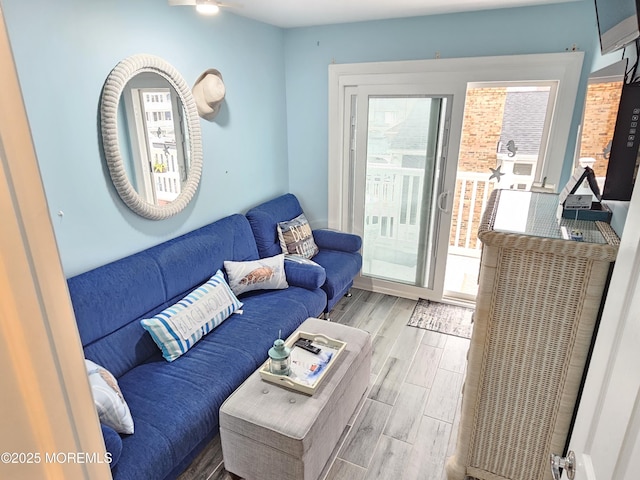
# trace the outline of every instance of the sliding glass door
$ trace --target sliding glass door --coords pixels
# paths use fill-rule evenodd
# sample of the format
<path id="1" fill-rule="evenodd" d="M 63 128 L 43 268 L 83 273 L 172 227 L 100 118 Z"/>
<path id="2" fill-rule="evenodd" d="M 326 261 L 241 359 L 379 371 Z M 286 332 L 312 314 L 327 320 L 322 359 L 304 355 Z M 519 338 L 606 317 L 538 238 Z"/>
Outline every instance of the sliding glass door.
<path id="1" fill-rule="evenodd" d="M 441 213 L 446 207 L 447 198 L 441 191 L 441 176 L 450 106 L 450 96 L 434 96 L 402 86 L 394 92 L 386 88 L 354 88 L 350 100 L 352 115 L 351 125 L 354 196 L 354 226 L 363 236 L 363 262 L 362 277 L 376 283 L 392 282 L 431 291 L 443 289 L 441 283 L 436 281 L 438 221 Z"/>
<path id="2" fill-rule="evenodd" d="M 447 265 L 447 253 L 454 254 L 473 249 L 473 256 L 460 257 L 464 268 L 477 255 L 474 237 L 482 207 L 471 208 L 494 187 L 527 188 L 535 181 L 555 190 L 560 184 L 583 61 L 582 51 L 553 54 L 342 64 L 329 65 L 329 105 L 328 226 L 362 235 L 364 263 L 362 274 L 353 282 L 357 288 L 411 298 L 420 297 L 438 301 L 456 295 L 456 301 L 473 299 L 473 293 L 445 287 L 445 274 L 457 268 L 455 264 Z M 483 102 L 490 87 L 507 87 L 499 92 L 504 98 L 504 112 L 488 105 L 489 115 L 482 113 L 474 117 L 477 128 L 471 128 L 465 107 L 465 98 L 470 88 L 480 89 L 478 98 Z M 464 163 L 478 150 L 474 143 L 477 139 L 494 160 L 471 168 Z M 541 114 L 536 116 L 538 152 L 530 151 L 533 125 L 532 104 Z M 470 272 L 465 281 L 472 287 L 478 276 Z M 462 149 L 463 124 L 468 125 L 463 135 L 469 148 Z M 519 129 L 522 122 L 528 126 L 522 136 Z M 485 134 L 492 125 L 499 129 Z M 456 184 L 456 169 L 462 173 Z M 463 174 L 466 187 L 460 188 Z"/>

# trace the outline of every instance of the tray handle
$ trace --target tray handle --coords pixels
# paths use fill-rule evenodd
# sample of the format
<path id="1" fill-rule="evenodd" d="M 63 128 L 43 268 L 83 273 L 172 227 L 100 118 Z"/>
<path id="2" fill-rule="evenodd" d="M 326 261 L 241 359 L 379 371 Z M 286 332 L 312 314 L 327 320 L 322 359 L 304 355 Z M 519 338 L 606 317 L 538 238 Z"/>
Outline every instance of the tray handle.
<path id="1" fill-rule="evenodd" d="M 280 376 L 277 380 L 281 383 L 283 383 L 291 387 L 293 387 L 297 385 L 297 383 L 291 380 L 289 377 L 285 376 Z"/>
<path id="2" fill-rule="evenodd" d="M 314 334 L 313 337 L 312 341 L 319 341 L 324 344 L 328 345 L 332 342 L 336 342 L 336 340 L 325 335 L 321 334 Z"/>

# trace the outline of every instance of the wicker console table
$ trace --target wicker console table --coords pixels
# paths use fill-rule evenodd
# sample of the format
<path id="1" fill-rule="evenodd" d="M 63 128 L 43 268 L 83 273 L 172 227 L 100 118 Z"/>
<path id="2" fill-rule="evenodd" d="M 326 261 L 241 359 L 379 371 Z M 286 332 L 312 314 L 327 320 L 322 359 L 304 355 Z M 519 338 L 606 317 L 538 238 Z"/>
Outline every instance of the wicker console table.
<path id="1" fill-rule="evenodd" d="M 485 480 L 550 480 L 549 453 L 563 453 L 611 265 L 617 254 L 619 239 L 607 223 L 570 220 L 556 220 L 557 195 L 496 189 L 492 194 L 482 220 L 478 235 L 483 244 L 479 286 L 462 403 L 462 409 L 456 452 L 447 462 L 448 480 L 462 480 L 467 476 Z M 582 242 L 562 239 L 562 224 L 569 230 L 580 229 L 585 236 Z"/>

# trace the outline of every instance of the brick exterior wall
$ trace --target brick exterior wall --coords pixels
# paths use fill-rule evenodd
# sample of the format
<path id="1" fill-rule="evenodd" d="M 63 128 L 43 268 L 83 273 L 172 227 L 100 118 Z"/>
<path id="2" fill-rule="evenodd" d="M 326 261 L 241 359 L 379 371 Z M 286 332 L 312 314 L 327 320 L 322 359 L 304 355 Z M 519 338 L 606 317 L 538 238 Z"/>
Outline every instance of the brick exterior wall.
<path id="1" fill-rule="evenodd" d="M 608 162 L 603 156 L 603 148 L 612 140 L 615 127 L 616 118 L 622 89 L 622 81 L 592 84 L 588 86 L 585 104 L 585 112 L 581 136 L 580 157 L 589 157 L 597 159 L 593 168 L 597 177 L 605 176 Z"/>
<path id="2" fill-rule="evenodd" d="M 496 148 L 501 135 L 507 89 L 503 88 L 476 88 L 468 90 L 465 105 L 463 130 L 458 167 L 458 171 L 486 173 L 488 179 L 490 172 L 489 168 L 495 168 L 497 159 Z M 597 177 L 606 175 L 607 161 L 603 155 L 603 149 L 613 137 L 617 113 L 623 82 L 607 82 L 589 85 L 585 105 L 585 118 L 582 129 L 580 156 L 596 158 L 594 169 Z M 450 246 L 464 247 L 466 242 L 467 222 L 472 195 L 471 186 L 467 186 L 464 197 L 459 241 L 456 245 L 455 239 L 462 186 L 462 182 L 457 180 L 453 209 L 453 218 L 450 235 Z M 470 248 L 474 248 L 478 245 L 477 232 L 482 213 L 481 200 L 484 194 L 484 183 L 479 183 L 476 195 L 476 201 L 471 228 Z M 493 190 L 496 180 L 492 180 L 488 187 L 488 195 Z"/>
<path id="3" fill-rule="evenodd" d="M 496 150 L 502 130 L 502 123 L 505 103 L 507 92 L 506 88 L 476 88 L 468 90 L 465 105 L 463 129 L 458 170 L 468 172 L 489 172 L 489 167 L 496 168 Z"/>
<path id="4" fill-rule="evenodd" d="M 463 130 L 458 167 L 458 171 L 486 173 L 488 178 L 490 174 L 489 168 L 495 168 L 497 159 L 496 151 L 502 130 L 502 124 L 507 91 L 503 86 L 499 88 L 474 88 L 468 90 L 465 103 Z M 480 184 L 476 194 L 476 201 L 471 228 L 470 248 L 477 248 L 477 232 L 482 213 L 481 200 L 484 194 L 484 184 Z M 465 246 L 466 240 L 469 214 L 468 209 L 471 204 L 472 191 L 469 185 L 465 191 L 458 246 Z M 450 235 L 450 245 L 456 246 L 455 235 L 458 225 L 457 213 L 459 208 L 461 198 L 462 182 L 457 180 L 453 209 L 454 213 Z M 489 194 L 493 188 L 493 180 L 489 187 Z"/>

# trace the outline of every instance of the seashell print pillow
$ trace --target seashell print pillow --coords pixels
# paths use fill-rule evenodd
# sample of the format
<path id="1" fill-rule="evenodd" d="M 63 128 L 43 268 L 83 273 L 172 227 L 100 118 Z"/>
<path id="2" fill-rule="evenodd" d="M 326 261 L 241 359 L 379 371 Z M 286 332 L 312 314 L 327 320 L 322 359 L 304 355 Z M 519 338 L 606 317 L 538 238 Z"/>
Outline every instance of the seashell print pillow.
<path id="1" fill-rule="evenodd" d="M 116 379 L 107 369 L 85 358 L 85 364 L 95 404 L 98 414 L 101 423 L 110 427 L 119 433 L 130 434 L 134 433 L 134 426 L 132 417 L 128 406 L 123 396 Z"/>
<path id="2" fill-rule="evenodd" d="M 284 268 L 284 254 L 280 254 L 275 256 L 253 261 L 238 262 L 230 261 L 224 261 L 224 267 L 229 279 L 229 286 L 235 295 L 254 290 L 273 289 L 283 289 L 289 286 L 286 279 Z"/>

